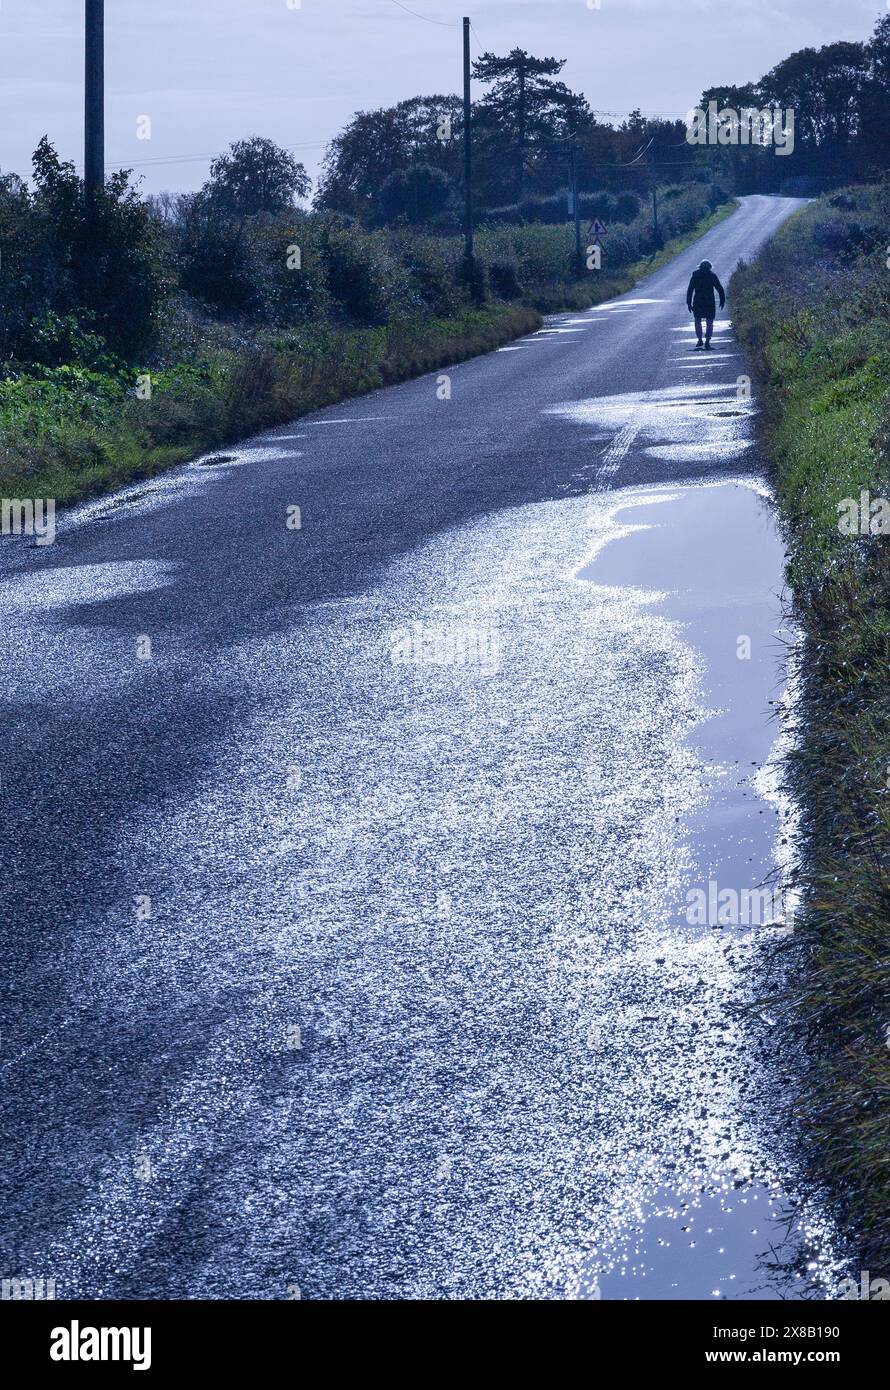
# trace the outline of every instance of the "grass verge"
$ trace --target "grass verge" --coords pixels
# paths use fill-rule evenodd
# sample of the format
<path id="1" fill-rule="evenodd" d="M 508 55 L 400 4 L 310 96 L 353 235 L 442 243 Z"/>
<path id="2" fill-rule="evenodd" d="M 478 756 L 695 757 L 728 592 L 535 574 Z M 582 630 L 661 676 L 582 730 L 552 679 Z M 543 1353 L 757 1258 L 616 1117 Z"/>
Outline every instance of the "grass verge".
<path id="1" fill-rule="evenodd" d="M 883 1277 L 890 1275 L 890 505 L 885 519 L 878 500 L 890 498 L 890 319 L 885 250 L 890 187 L 851 188 L 813 203 L 788 222 L 755 262 L 739 269 L 732 281 L 733 321 L 761 384 L 762 422 L 789 546 L 788 576 L 794 591 L 793 616 L 804 635 L 800 656 L 800 737 L 785 767 L 786 784 L 802 811 L 801 905 L 793 933 L 781 948 L 787 955 L 786 989 L 778 1003 L 790 1034 L 798 1041 L 794 1103 L 814 1173 L 832 1183 L 842 1215 L 866 1268 Z"/>
<path id="2" fill-rule="evenodd" d="M 343 332 L 327 329 L 258 336 L 236 352 L 220 350 L 189 366 L 148 374 L 151 396 L 141 399 L 132 386 L 132 373 L 123 379 L 73 368 L 58 368 L 33 377 L 0 383 L 0 433 L 5 441 L 0 464 L 0 490 L 4 496 L 54 497 L 60 506 L 159 471 L 320 408 L 493 349 L 541 326 L 541 315 L 532 308 L 498 304 L 482 309 L 467 309 L 455 317 Z"/>

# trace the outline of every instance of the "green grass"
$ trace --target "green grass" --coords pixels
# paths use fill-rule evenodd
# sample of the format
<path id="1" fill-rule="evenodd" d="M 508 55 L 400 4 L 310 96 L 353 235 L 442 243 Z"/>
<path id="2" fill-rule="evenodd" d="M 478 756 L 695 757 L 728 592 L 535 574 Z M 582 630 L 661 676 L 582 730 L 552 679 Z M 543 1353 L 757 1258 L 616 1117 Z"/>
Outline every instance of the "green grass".
<path id="1" fill-rule="evenodd" d="M 737 272 L 732 283 L 734 325 L 755 366 L 764 405 L 763 425 L 789 548 L 788 574 L 794 590 L 793 616 L 804 635 L 800 658 L 800 737 L 784 771 L 802 815 L 800 886 L 804 903 L 787 944 L 786 990 L 778 1002 L 790 1037 L 798 1040 L 795 1107 L 815 1175 L 830 1182 L 865 1269 L 890 1276 L 890 535 L 846 535 L 838 527 L 838 505 L 867 489 L 873 497 L 890 498 L 890 323 L 885 252 L 888 191 L 879 187 L 845 190 L 844 201 L 818 200 L 791 219 L 757 261 Z"/>
<path id="2" fill-rule="evenodd" d="M 222 349 L 193 366 L 153 373 L 151 399 L 136 399 L 136 372 L 115 377 L 60 367 L 42 377 L 0 382 L 0 489 L 4 496 L 54 497 L 60 506 L 161 470 L 322 407 L 487 351 L 541 326 L 541 316 L 529 307 L 496 304 L 480 309 L 466 309 L 455 317 L 343 332 L 325 328 L 258 336 L 237 351 Z"/>

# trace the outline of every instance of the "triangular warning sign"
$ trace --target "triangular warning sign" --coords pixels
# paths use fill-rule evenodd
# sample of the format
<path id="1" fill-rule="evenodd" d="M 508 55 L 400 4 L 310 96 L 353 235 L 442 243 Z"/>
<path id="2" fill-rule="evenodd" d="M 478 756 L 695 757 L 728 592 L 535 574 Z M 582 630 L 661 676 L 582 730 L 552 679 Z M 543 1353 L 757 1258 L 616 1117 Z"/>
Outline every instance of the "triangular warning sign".
<path id="1" fill-rule="evenodd" d="M 590 224 L 588 231 L 588 236 L 597 237 L 604 235 L 607 230 L 599 218 L 594 218 Z"/>

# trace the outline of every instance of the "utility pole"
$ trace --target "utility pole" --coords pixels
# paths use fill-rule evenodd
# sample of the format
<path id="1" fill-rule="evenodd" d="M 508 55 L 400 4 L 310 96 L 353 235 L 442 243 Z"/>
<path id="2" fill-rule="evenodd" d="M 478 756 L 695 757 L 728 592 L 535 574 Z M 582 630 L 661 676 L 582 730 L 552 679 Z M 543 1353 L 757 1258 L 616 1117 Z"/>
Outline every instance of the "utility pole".
<path id="1" fill-rule="evenodd" d="M 660 239 L 658 219 L 657 186 L 657 173 L 654 152 L 650 158 L 651 189 L 652 193 L 653 237 L 657 248 Z"/>
<path id="2" fill-rule="evenodd" d="M 84 177 L 87 201 L 91 202 L 104 186 L 104 0 L 85 0 L 85 144 Z"/>
<path id="3" fill-rule="evenodd" d="M 581 227 L 579 199 L 577 146 L 577 137 L 573 133 L 571 143 L 571 176 L 575 239 L 575 272 L 577 276 L 581 276 L 583 263 L 582 256 Z"/>
<path id="4" fill-rule="evenodd" d="M 473 210 L 472 199 L 471 96 L 470 21 L 469 17 L 463 17 L 463 74 L 464 78 L 463 97 L 464 143 L 465 214 L 464 221 L 466 270 L 468 277 L 472 269 L 474 254 Z"/>

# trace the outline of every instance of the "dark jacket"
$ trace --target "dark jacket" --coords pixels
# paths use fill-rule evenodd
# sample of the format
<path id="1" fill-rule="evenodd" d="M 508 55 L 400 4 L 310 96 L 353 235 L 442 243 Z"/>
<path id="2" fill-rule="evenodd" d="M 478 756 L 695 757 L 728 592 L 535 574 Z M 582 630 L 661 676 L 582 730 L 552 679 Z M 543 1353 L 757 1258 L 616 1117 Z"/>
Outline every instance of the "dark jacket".
<path id="1" fill-rule="evenodd" d="M 721 310 L 725 304 L 725 293 L 720 281 L 712 270 L 699 268 L 692 273 L 687 292 L 687 307 L 698 317 L 712 318 L 715 313 L 715 289 L 719 294 Z"/>

